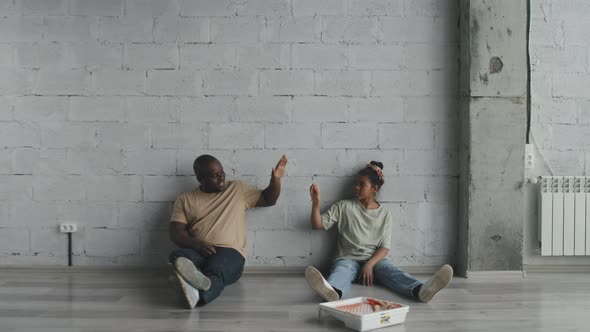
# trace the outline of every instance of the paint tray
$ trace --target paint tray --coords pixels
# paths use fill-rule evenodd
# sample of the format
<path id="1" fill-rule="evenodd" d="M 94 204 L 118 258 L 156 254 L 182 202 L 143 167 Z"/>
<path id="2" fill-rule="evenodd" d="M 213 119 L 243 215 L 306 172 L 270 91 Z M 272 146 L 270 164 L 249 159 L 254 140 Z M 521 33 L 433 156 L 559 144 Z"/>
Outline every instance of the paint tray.
<path id="1" fill-rule="evenodd" d="M 363 297 L 359 297 L 344 300 L 321 303 L 319 306 L 319 320 L 326 316 L 331 316 L 339 320 L 343 321 L 348 328 L 359 331 L 367 331 L 403 323 L 409 310 L 409 306 L 393 302 L 371 298 Z M 377 307 L 374 306 L 375 301 L 379 302 L 384 305 Z M 394 308 L 386 310 L 386 305 Z"/>

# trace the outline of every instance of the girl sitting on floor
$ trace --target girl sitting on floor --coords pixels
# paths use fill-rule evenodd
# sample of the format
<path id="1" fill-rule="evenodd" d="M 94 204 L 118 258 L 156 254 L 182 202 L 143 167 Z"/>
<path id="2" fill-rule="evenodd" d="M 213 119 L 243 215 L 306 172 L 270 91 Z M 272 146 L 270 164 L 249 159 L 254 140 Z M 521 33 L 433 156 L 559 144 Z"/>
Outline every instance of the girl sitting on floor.
<path id="1" fill-rule="evenodd" d="M 392 217 L 390 212 L 379 204 L 375 199 L 376 194 L 384 184 L 383 163 L 372 161 L 365 168 L 358 172 L 353 189 L 356 199 L 342 200 L 332 205 L 325 214 L 320 214 L 320 187 L 316 184 L 312 184 L 310 191 L 312 201 L 311 220 L 312 228 L 317 230 L 322 229 L 327 230 L 336 224 L 338 234 L 337 255 L 327 281 L 320 272 L 312 266 L 306 267 L 305 276 L 310 286 L 326 301 L 335 301 L 347 296 L 353 281 L 371 287 L 375 282 L 401 295 L 409 297 L 421 302 L 429 302 L 436 293 L 448 285 L 453 275 L 453 269 L 447 264 L 438 269 L 430 279 L 424 283 L 397 268 L 387 257 L 391 246 Z"/>

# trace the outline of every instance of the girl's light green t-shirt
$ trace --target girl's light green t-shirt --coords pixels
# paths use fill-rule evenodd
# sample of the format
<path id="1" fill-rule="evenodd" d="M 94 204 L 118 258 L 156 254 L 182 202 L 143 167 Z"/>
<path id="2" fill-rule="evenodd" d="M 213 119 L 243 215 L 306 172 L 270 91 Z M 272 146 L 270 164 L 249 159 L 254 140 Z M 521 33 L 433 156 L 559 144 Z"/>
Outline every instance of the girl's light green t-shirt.
<path id="1" fill-rule="evenodd" d="M 343 258 L 347 258 L 359 260 L 369 260 L 376 250 L 381 247 L 391 249 L 391 242 L 392 222 L 391 213 L 380 205 L 377 209 L 368 210 L 356 199 L 350 200 L 342 200 L 332 205 L 326 212 L 322 214 L 322 221 L 323 227 L 327 230 L 336 225 L 339 233 L 336 259 Z"/>

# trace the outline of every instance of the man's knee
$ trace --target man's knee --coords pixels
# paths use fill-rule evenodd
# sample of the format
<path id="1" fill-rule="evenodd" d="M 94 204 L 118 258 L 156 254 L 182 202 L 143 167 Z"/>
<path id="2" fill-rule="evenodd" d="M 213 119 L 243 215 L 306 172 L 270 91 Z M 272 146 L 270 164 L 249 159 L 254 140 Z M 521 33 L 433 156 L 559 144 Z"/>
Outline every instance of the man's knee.
<path id="1" fill-rule="evenodd" d="M 241 277 L 243 270 L 243 264 L 235 262 L 220 262 L 210 261 L 205 268 L 204 271 L 206 275 L 216 276 L 223 280 L 224 284 L 232 283 L 236 281 Z"/>
<path id="2" fill-rule="evenodd" d="M 186 248 L 176 248 L 170 253 L 169 258 L 169 260 L 172 264 L 179 257 L 184 257 L 188 259 L 193 260 L 194 256 L 196 252 L 194 250 Z"/>

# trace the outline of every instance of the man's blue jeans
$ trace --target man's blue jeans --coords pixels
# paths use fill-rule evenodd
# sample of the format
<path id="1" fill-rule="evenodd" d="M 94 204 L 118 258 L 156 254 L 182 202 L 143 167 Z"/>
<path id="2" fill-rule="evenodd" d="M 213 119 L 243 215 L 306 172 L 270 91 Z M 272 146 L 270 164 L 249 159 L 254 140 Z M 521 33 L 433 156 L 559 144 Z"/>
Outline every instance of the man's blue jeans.
<path id="1" fill-rule="evenodd" d="M 196 250 L 187 248 L 180 248 L 176 249 L 171 253 L 169 258 L 172 263 L 179 257 L 184 257 L 192 261 L 199 270 L 211 280 L 211 286 L 207 291 L 199 290 L 200 298 L 198 305 L 203 305 L 212 301 L 220 295 L 225 286 L 235 283 L 241 277 L 245 261 L 244 257 L 236 250 L 230 248 L 220 247 L 215 247 L 216 253 L 206 258 Z"/>
<path id="2" fill-rule="evenodd" d="M 402 271 L 397 267 L 388 259 L 383 259 L 374 266 L 373 271 L 374 279 L 375 283 L 379 284 L 403 296 L 415 298 L 412 292 L 415 288 L 423 283 Z M 361 269 L 365 262 L 357 260 L 349 259 L 337 259 L 334 263 L 330 275 L 327 280 L 332 286 L 342 292 L 342 298 L 346 297 L 350 290 L 352 282 L 359 282 Z"/>

